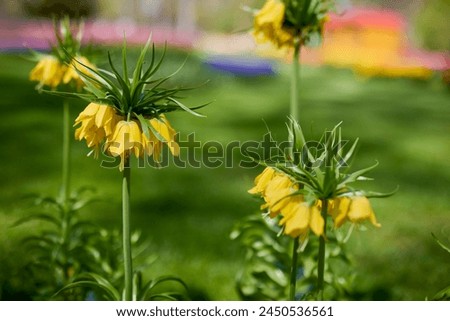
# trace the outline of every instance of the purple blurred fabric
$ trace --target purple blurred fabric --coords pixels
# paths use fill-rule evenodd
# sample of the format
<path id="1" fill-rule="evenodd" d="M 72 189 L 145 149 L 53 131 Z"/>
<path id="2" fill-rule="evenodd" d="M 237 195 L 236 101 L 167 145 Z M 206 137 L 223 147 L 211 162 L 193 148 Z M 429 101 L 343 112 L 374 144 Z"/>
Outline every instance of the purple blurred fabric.
<path id="1" fill-rule="evenodd" d="M 240 76 L 250 76 L 271 75 L 275 74 L 274 63 L 268 60 L 254 57 L 226 56 L 212 56 L 205 59 L 205 63 L 210 66 L 214 69 L 223 72 L 229 73 Z"/>

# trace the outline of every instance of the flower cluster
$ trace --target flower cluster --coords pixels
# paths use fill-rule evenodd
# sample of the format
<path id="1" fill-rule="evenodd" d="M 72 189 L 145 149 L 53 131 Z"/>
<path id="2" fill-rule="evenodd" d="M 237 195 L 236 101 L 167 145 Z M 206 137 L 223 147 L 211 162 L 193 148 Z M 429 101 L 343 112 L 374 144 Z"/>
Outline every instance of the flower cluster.
<path id="1" fill-rule="evenodd" d="M 179 155 L 179 146 L 175 141 L 176 131 L 172 128 L 165 115 L 166 113 L 178 110 L 183 110 L 197 116 L 202 116 L 192 110 L 201 107 L 189 108 L 177 100 L 176 94 L 183 89 L 165 89 L 160 86 L 172 76 L 154 79 L 154 75 L 162 64 L 164 53 L 159 62 L 155 62 L 155 48 L 148 68 L 144 69 L 144 60 L 150 44 L 150 39 L 143 49 L 131 77 L 128 74 L 128 68 L 125 43 L 122 53 L 122 73 L 118 72 L 109 54 L 109 63 L 112 71 L 92 68 L 86 64 L 80 63 L 86 72 L 81 68 L 76 68 L 77 73 L 85 84 L 86 94 L 78 94 L 64 93 L 68 96 L 77 96 L 89 101 L 90 103 L 79 115 L 75 121 L 75 126 L 81 125 L 76 129 L 75 136 L 77 140 L 85 139 L 88 147 L 92 149 L 93 155 L 98 157 L 100 146 L 104 144 L 104 151 L 113 157 L 120 157 L 120 168 L 121 172 L 127 166 L 129 157 L 134 154 L 138 158 L 151 155 L 155 161 L 159 160 L 164 143 L 175 157 Z"/>
<path id="2" fill-rule="evenodd" d="M 375 226 L 380 227 L 367 197 L 381 197 L 389 195 L 353 189 L 349 186 L 354 181 L 366 179 L 362 175 L 372 169 L 375 166 L 348 174 L 343 171 L 344 160 L 349 161 L 355 149 L 356 142 L 345 155 L 341 155 L 340 142 L 340 132 L 337 127 L 332 131 L 327 133 L 326 138 L 321 144 L 323 151 L 316 158 L 306 148 L 304 143 L 299 142 L 296 146 L 302 146 L 304 154 L 308 155 L 309 163 L 303 159 L 293 163 L 292 154 L 283 156 L 283 161 L 266 167 L 262 173 L 255 178 L 255 185 L 248 193 L 261 196 L 265 202 L 260 209 L 267 211 L 270 217 L 275 219 L 280 213 L 282 217 L 279 224 L 284 226 L 284 233 L 294 238 L 306 238 L 310 230 L 318 236 L 324 236 L 327 217 L 331 217 L 335 228 L 339 228 L 346 222 L 357 224 L 367 220 Z M 298 140 L 304 140 L 299 125 L 295 121 L 293 125 L 296 130 Z"/>
<path id="3" fill-rule="evenodd" d="M 144 133 L 142 129 L 139 121 L 132 120 L 128 120 L 123 116 L 117 114 L 115 108 L 103 104 L 90 103 L 79 115 L 75 121 L 75 126 L 82 125 L 75 131 L 75 139 L 80 140 L 85 139 L 89 148 L 92 148 L 95 157 L 98 157 L 100 146 L 105 142 L 104 150 L 112 156 L 116 156 L 120 157 L 120 170 L 124 169 L 126 159 L 133 153 L 137 157 L 142 157 L 145 155 L 152 156 L 155 161 L 159 160 L 162 148 L 164 143 L 168 144 L 169 149 L 174 156 L 179 155 L 179 147 L 175 140 L 176 133 L 162 113 L 159 117 L 147 120 L 150 126 L 154 129 L 155 133 L 151 132 Z"/>
<path id="4" fill-rule="evenodd" d="M 284 173 L 271 167 L 266 167 L 262 173 L 255 180 L 255 186 L 249 190 L 249 193 L 262 196 L 265 202 L 260 209 L 267 210 L 271 218 L 274 218 L 281 213 L 282 217 L 279 224 L 284 226 L 284 233 L 294 238 L 299 237 L 305 238 L 310 230 L 318 236 L 324 235 L 325 220 L 321 215 L 322 205 L 322 200 L 317 200 L 310 202 L 306 201 L 305 197 L 299 193 L 299 185 Z M 329 209 L 327 214 L 331 216 L 337 229 L 347 221 L 358 223 L 368 219 L 374 225 L 379 227 L 372 209 L 367 198 L 362 196 L 353 196 L 351 197 L 340 197 L 329 200 Z"/>
<path id="5" fill-rule="evenodd" d="M 313 35 L 321 36 L 323 32 L 323 28 L 327 18 L 327 13 L 332 6 L 332 1 L 326 0 L 267 0 L 264 6 L 254 14 L 254 26 L 253 35 L 258 43 L 271 42 L 280 47 L 293 47 L 295 43 L 304 44 L 308 42 Z"/>
<path id="6" fill-rule="evenodd" d="M 78 91 L 83 87 L 83 82 L 76 70 L 78 69 L 87 74 L 88 70 L 84 65 L 94 69 L 94 67 L 88 60 L 88 59 L 82 56 L 78 56 L 74 58 L 68 63 L 63 62 L 57 57 L 53 55 L 41 55 L 37 64 L 31 71 L 29 76 L 29 80 L 38 82 L 37 88 L 40 89 L 46 86 L 55 89 L 62 84 L 67 85 L 73 84 Z"/>
<path id="7" fill-rule="evenodd" d="M 49 87 L 53 90 L 62 85 L 68 85 L 73 86 L 76 90 L 80 91 L 84 84 L 77 70 L 79 70 L 83 73 L 89 73 L 88 69 L 94 69 L 94 66 L 90 63 L 88 59 L 80 54 L 81 41 L 82 35 L 82 26 L 78 25 L 78 32 L 75 38 L 72 33 L 70 20 L 67 17 L 59 21 L 59 28 L 55 25 L 55 35 L 58 43 L 53 47 L 51 54 L 43 54 L 35 53 L 37 64 L 30 73 L 29 80 L 38 82 L 37 88 L 41 90 L 44 86 Z"/>

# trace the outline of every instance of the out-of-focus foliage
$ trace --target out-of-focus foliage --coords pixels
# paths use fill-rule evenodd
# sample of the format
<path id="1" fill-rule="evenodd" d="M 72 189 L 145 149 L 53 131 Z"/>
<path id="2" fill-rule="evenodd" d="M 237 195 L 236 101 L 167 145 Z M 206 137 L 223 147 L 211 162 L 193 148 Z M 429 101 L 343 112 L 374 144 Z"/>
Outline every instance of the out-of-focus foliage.
<path id="1" fill-rule="evenodd" d="M 94 272 L 110 280 L 114 284 L 120 284 L 123 277 L 123 265 L 121 236 L 118 231 L 109 231 L 99 227 L 80 214 L 80 210 L 96 200 L 88 189 L 81 189 L 72 195 L 68 210 L 56 198 L 35 196 L 30 197 L 30 206 L 25 207 L 26 215 L 13 225 L 28 227 L 30 232 L 23 238 L 22 242 L 26 255 L 22 272 L 28 275 L 27 281 L 36 289 L 36 293 L 30 293 L 33 299 L 44 300 L 50 299 L 81 300 L 88 298 L 91 294 L 85 289 L 78 288 L 72 291 L 61 292 L 58 296 L 54 296 L 58 291 L 78 278 L 80 274 Z M 139 232 L 133 232 L 132 241 L 135 257 L 144 252 L 149 244 L 141 242 Z M 145 261 L 140 265 L 148 266 L 155 260 L 156 256 L 147 256 Z M 41 225 L 39 229 L 32 229 L 37 224 Z"/>
<path id="2" fill-rule="evenodd" d="M 433 300 L 446 301 L 450 301 L 450 286 L 447 286 L 447 287 L 437 293 L 433 298 Z M 448 245 L 446 245 L 433 234 L 433 236 L 438 244 L 442 249 L 446 251 L 450 254 L 450 246 Z"/>
<path id="3" fill-rule="evenodd" d="M 449 38 L 450 32 L 450 22 L 449 18 L 450 14 L 450 0 L 431 0 L 424 2 L 422 9 L 419 12 L 416 21 L 416 29 L 421 45 L 427 48 L 435 50 L 450 50 L 450 42 Z"/>
<path id="4" fill-rule="evenodd" d="M 245 260 L 236 281 L 236 289 L 243 300 L 287 300 L 291 263 L 291 238 L 280 235 L 280 229 L 275 220 L 261 217 L 261 215 L 254 215 L 246 218 L 237 224 L 231 234 L 231 238 L 239 241 L 245 250 Z M 354 271 L 351 267 L 351 259 L 345 250 L 346 239 L 340 231 L 329 229 L 327 237 L 326 265 L 325 269 L 326 297 L 332 300 L 343 300 L 352 298 L 351 290 L 354 277 Z M 296 298 L 300 300 L 315 299 L 312 294 L 314 292 L 317 280 L 317 258 L 319 245 L 318 238 L 310 238 L 298 254 L 297 289 Z"/>
<path id="5" fill-rule="evenodd" d="M 84 0 L 73 1 L 67 0 L 23 0 L 23 8 L 25 12 L 33 16 L 48 17 L 61 17 L 66 15 L 72 17 L 84 17 L 92 15 L 96 11 L 97 3 L 96 1 Z"/>

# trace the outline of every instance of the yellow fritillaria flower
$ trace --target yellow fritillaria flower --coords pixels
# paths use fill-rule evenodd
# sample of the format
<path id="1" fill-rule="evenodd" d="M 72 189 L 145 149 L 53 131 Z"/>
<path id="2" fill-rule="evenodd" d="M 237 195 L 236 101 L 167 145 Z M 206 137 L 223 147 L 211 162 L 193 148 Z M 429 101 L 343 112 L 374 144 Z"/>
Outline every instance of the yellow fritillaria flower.
<path id="1" fill-rule="evenodd" d="M 324 234 L 325 221 L 321 215 L 319 206 L 315 204 L 311 206 L 303 200 L 303 197 L 299 196 L 295 196 L 290 199 L 289 204 L 282 210 L 283 218 L 279 224 L 284 226 L 284 233 L 294 238 L 301 237 L 303 238 L 307 236 L 309 230 L 312 230 L 318 237 Z"/>
<path id="2" fill-rule="evenodd" d="M 343 197 L 337 198 L 333 200 L 330 213 L 335 223 L 335 227 L 340 227 L 347 220 L 354 223 L 358 223 L 367 220 L 369 220 L 374 226 L 379 227 L 381 226 L 377 221 L 374 213 L 369 201 L 366 197 L 362 196 L 356 196 L 354 197 Z"/>
<path id="3" fill-rule="evenodd" d="M 279 48 L 284 47 L 293 47 L 295 33 L 288 28 L 283 27 L 285 16 L 285 7 L 284 3 L 278 0 L 268 0 L 262 8 L 255 14 L 253 35 L 258 43 L 271 42 L 277 45 Z"/>
<path id="4" fill-rule="evenodd" d="M 263 193 L 266 189 L 267 185 L 268 185 L 273 177 L 276 173 L 274 169 L 270 167 L 266 167 L 261 174 L 260 174 L 254 179 L 255 186 L 251 189 L 247 191 L 251 194 L 259 194 Z"/>
<path id="5" fill-rule="evenodd" d="M 102 142 L 113 134 L 117 122 L 124 119 L 124 118 L 116 114 L 115 109 L 109 106 L 94 103 L 90 103 L 79 115 L 76 119 L 74 126 L 75 126 L 81 123 L 81 127 L 77 128 L 75 132 L 75 139 L 80 140 L 85 139 L 89 148 L 93 148 L 94 152 L 94 157 L 98 157 L 99 148 Z"/>
<path id="6" fill-rule="evenodd" d="M 298 190 L 298 188 L 287 176 L 280 174 L 274 176 L 270 182 L 268 183 L 266 188 L 262 195 L 267 204 L 262 206 L 262 209 L 267 208 L 269 209 L 269 213 L 272 218 L 277 216 L 284 208 L 290 201 L 290 196 Z"/>
<path id="7" fill-rule="evenodd" d="M 62 83 L 67 67 L 59 61 L 56 57 L 50 55 L 46 55 L 41 58 L 37 64 L 31 71 L 29 77 L 30 81 L 39 81 L 37 88 L 42 88 L 43 86 L 47 86 L 53 89 L 55 89 L 58 85 Z"/>
<path id="8" fill-rule="evenodd" d="M 255 178 L 255 186 L 247 192 L 262 196 L 265 202 L 261 207 L 262 210 L 267 210 L 271 218 L 273 218 L 280 214 L 283 216 L 279 224 L 284 226 L 284 234 L 288 235 L 294 238 L 299 237 L 306 237 L 310 229 L 318 236 L 324 235 L 325 221 L 321 214 L 322 201 L 318 200 L 312 205 L 305 201 L 304 197 L 295 193 L 299 190 L 298 185 L 291 180 L 288 176 L 267 166 L 262 173 Z M 340 227 L 347 221 L 354 223 L 359 223 L 368 219 L 376 228 L 381 226 L 377 221 L 369 201 L 365 196 L 354 196 L 352 197 L 339 197 L 328 201 L 329 205 L 328 214 L 332 216 L 336 228 Z"/>
<path id="9" fill-rule="evenodd" d="M 85 74 L 90 74 L 89 70 L 85 66 L 92 68 L 96 68 L 84 57 L 80 57 L 74 58 L 68 66 L 61 62 L 57 57 L 50 55 L 46 55 L 41 58 L 35 67 L 31 70 L 29 78 L 32 81 L 39 81 L 38 88 L 41 88 L 46 85 L 52 89 L 56 89 L 60 85 L 73 83 L 79 92 L 84 84 L 77 71 L 78 70 Z"/>
<path id="10" fill-rule="evenodd" d="M 266 203 L 261 206 L 261 209 L 269 209 L 269 214 L 272 218 L 278 215 L 288 200 L 288 196 L 295 192 L 296 190 L 292 181 L 286 176 L 277 172 L 272 168 L 266 167 L 262 173 L 255 178 L 255 186 L 247 192 L 251 194 L 258 194 L 262 196 L 266 202 Z"/>
<path id="11" fill-rule="evenodd" d="M 279 224 L 284 226 L 284 234 L 288 235 L 294 238 L 301 236 L 306 237 L 310 229 L 317 235 L 323 235 L 325 222 L 320 213 L 320 201 L 313 205 L 309 205 L 304 199 L 302 195 L 295 195 L 299 188 L 298 185 L 291 180 L 288 176 L 276 171 L 272 168 L 266 167 L 262 173 L 255 178 L 255 186 L 247 192 L 254 194 L 259 194 L 264 198 L 265 202 L 260 209 L 268 209 L 270 217 L 273 218 L 280 214 L 283 216 Z"/>
<path id="12" fill-rule="evenodd" d="M 106 148 L 109 153 L 113 156 L 119 156 L 121 160 L 120 163 L 120 171 L 123 171 L 125 165 L 125 161 L 128 159 L 130 154 L 134 152 L 135 156 L 138 157 L 142 154 L 143 147 L 142 140 L 142 133 L 138 123 L 132 120 L 131 121 L 121 120 L 116 124 L 114 132 L 107 144 Z"/>
<path id="13" fill-rule="evenodd" d="M 123 171 L 127 159 L 132 153 L 138 158 L 145 155 L 152 156 L 156 161 L 159 160 L 164 143 L 167 144 L 169 149 L 174 156 L 178 156 L 180 149 L 178 144 L 175 140 L 176 133 L 169 123 L 164 115 L 148 120 L 150 124 L 157 134 L 149 131 L 149 137 L 143 133 L 140 123 L 134 120 L 127 121 L 124 116 L 118 115 L 113 107 L 94 103 L 90 103 L 80 114 L 75 121 L 75 126 L 81 124 L 75 133 L 75 139 L 80 140 L 85 139 L 88 146 L 93 149 L 95 157 L 98 157 L 99 148 L 102 143 L 106 142 L 105 149 L 110 155 L 121 158 L 119 169 Z"/>
<path id="14" fill-rule="evenodd" d="M 162 113 L 159 118 L 153 118 L 149 120 L 150 124 L 155 130 L 163 138 L 169 149 L 174 156 L 178 156 L 180 151 L 178 143 L 175 141 L 176 131 L 172 128 L 170 124 L 166 118 Z M 157 150 L 160 151 L 162 147 L 162 141 L 160 141 L 160 148 Z M 155 159 L 159 159 L 159 154 L 157 154 Z M 150 155 L 149 150 L 147 150 L 147 154 Z"/>
<path id="15" fill-rule="evenodd" d="M 91 73 L 88 68 L 84 67 L 86 66 L 92 69 L 96 68 L 90 63 L 88 59 L 82 56 L 73 58 L 66 71 L 63 78 L 63 83 L 66 84 L 73 82 L 78 90 L 79 90 L 83 87 L 84 83 L 80 76 L 78 72 L 80 72 L 83 74 L 90 75 Z"/>

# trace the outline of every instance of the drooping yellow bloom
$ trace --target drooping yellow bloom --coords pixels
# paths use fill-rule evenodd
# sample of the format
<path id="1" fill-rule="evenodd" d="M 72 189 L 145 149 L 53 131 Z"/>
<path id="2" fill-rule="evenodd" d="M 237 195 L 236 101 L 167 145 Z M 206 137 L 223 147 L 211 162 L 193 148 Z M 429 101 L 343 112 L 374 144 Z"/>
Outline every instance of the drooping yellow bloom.
<path id="1" fill-rule="evenodd" d="M 285 175 L 279 173 L 274 176 L 270 182 L 268 183 L 266 188 L 262 195 L 266 203 L 262 208 L 269 208 L 269 213 L 272 218 L 276 216 L 288 205 L 291 200 L 291 195 L 297 191 L 298 187 Z"/>
<path id="2" fill-rule="evenodd" d="M 288 201 L 287 196 L 295 192 L 296 190 L 293 186 L 293 182 L 286 176 L 276 171 L 270 167 L 266 167 L 262 173 L 255 178 L 255 186 L 247 192 L 251 194 L 258 194 L 262 196 L 266 202 L 266 203 L 261 206 L 261 209 L 268 209 L 269 213 L 272 218 L 278 215 L 286 202 Z"/>
<path id="3" fill-rule="evenodd" d="M 116 157 L 120 157 L 120 168 L 121 172 L 124 169 L 125 163 L 131 153 L 134 153 L 137 158 L 142 154 L 143 147 L 142 140 L 142 132 L 137 122 L 130 120 L 132 121 L 121 120 L 116 124 L 114 132 L 111 137 L 107 143 L 106 149 L 111 155 Z"/>
<path id="4" fill-rule="evenodd" d="M 121 158 L 119 169 L 123 170 L 127 159 L 133 154 L 138 158 L 145 155 L 152 156 L 156 161 L 159 160 L 163 145 L 166 144 L 173 155 L 178 157 L 180 149 L 178 144 L 175 140 L 176 133 L 169 123 L 164 115 L 148 120 L 149 124 L 153 129 L 153 131 L 149 129 L 148 137 L 143 131 L 141 127 L 141 123 L 136 120 L 125 120 L 125 117 L 117 114 L 114 108 L 106 105 L 91 103 L 80 114 L 75 121 L 75 126 L 81 124 L 75 133 L 75 139 L 80 140 L 85 139 L 88 146 L 93 149 L 95 157 L 98 157 L 99 149 L 100 145 L 105 142 L 105 150 L 112 156 Z"/>
<path id="5" fill-rule="evenodd" d="M 38 88 L 42 88 L 43 86 L 47 86 L 54 89 L 62 82 L 68 66 L 63 65 L 56 57 L 50 55 L 46 55 L 41 58 L 37 64 L 31 71 L 29 77 L 30 81 L 38 81 Z"/>
<path id="6" fill-rule="evenodd" d="M 81 125 L 75 132 L 75 139 L 80 140 L 85 139 L 89 148 L 93 148 L 95 157 L 98 157 L 99 149 L 100 146 L 105 139 L 109 139 L 114 132 L 116 124 L 121 120 L 124 120 L 122 116 L 117 115 L 114 108 L 109 106 L 94 103 L 90 103 L 78 116 L 75 121 L 75 126 L 81 123 Z"/>
<path id="7" fill-rule="evenodd" d="M 73 83 L 76 87 L 78 91 L 83 87 L 83 82 L 76 70 L 78 70 L 85 74 L 90 74 L 89 69 L 84 66 L 95 68 L 86 58 L 81 56 L 74 58 L 70 64 L 66 65 L 60 61 L 57 57 L 50 55 L 45 55 L 31 71 L 29 78 L 32 81 L 39 81 L 38 88 L 42 88 L 44 85 L 54 89 L 62 84 L 68 84 Z"/>
<path id="8" fill-rule="evenodd" d="M 74 58 L 68 66 L 63 78 L 63 83 L 66 84 L 73 82 L 78 90 L 80 90 L 84 84 L 83 81 L 77 71 L 77 70 L 84 74 L 90 75 L 91 73 L 87 67 L 92 69 L 96 68 L 90 63 L 88 59 L 82 56 Z"/>
<path id="9" fill-rule="evenodd" d="M 152 156 L 155 161 L 159 161 L 164 142 L 166 143 L 173 156 L 179 156 L 179 145 L 175 140 L 176 132 L 171 126 L 164 115 L 160 115 L 160 118 L 153 118 L 149 120 L 150 125 L 156 132 L 159 137 L 157 137 L 150 129 L 148 138 L 143 132 L 141 137 L 142 141 L 143 147 L 140 154 L 141 158 L 145 155 Z"/>
<path id="10" fill-rule="evenodd" d="M 266 167 L 262 173 L 255 178 L 255 186 L 248 192 L 252 194 L 259 194 L 264 198 L 265 202 L 260 209 L 267 209 L 271 218 L 273 218 L 280 214 L 283 216 L 279 224 L 284 226 L 284 234 L 288 235 L 294 238 L 301 237 L 306 237 L 310 229 L 318 236 L 323 235 L 325 222 L 320 213 L 320 203 L 316 201 L 316 204 L 310 205 L 304 200 L 303 196 L 295 193 L 299 190 L 299 186 L 283 173 L 276 171 L 272 168 Z"/>
<path id="11" fill-rule="evenodd" d="M 262 8 L 255 14 L 253 35 L 258 43 L 271 42 L 278 46 L 279 48 L 284 47 L 293 47 L 295 32 L 291 29 L 283 26 L 285 18 L 285 6 L 283 2 L 279 0 L 268 0 Z"/>
<path id="12" fill-rule="evenodd" d="M 368 219 L 374 226 L 379 227 L 381 226 L 377 221 L 374 213 L 369 201 L 366 197 L 362 196 L 356 196 L 354 197 L 342 197 L 334 199 L 332 203 L 330 214 L 331 214 L 337 228 L 341 226 L 348 220 L 353 223 L 359 223 Z"/>
<path id="13" fill-rule="evenodd" d="M 319 206 L 315 204 L 311 206 L 303 200 L 303 197 L 299 196 L 290 197 L 290 200 L 283 210 L 283 218 L 280 222 L 280 225 L 284 225 L 284 233 L 294 238 L 306 236 L 309 230 L 312 230 L 315 234 L 319 236 L 323 235 L 325 223 L 324 219 L 321 215 Z"/>
<path id="14" fill-rule="evenodd" d="M 267 186 L 273 177 L 276 173 L 274 169 L 270 167 L 266 167 L 261 174 L 260 174 L 254 179 L 255 186 L 251 189 L 247 191 L 251 194 L 259 194 L 263 193 L 266 189 Z"/>
<path id="15" fill-rule="evenodd" d="M 160 115 L 160 118 L 153 118 L 149 120 L 150 124 L 155 130 L 164 140 L 164 141 L 159 140 L 160 144 L 160 150 L 162 147 L 162 142 L 166 143 L 169 149 L 174 156 L 179 156 L 179 146 L 175 140 L 176 132 L 172 127 L 164 115 Z M 149 151 L 147 151 L 147 154 L 150 155 Z M 159 155 L 155 158 L 158 159 Z"/>

